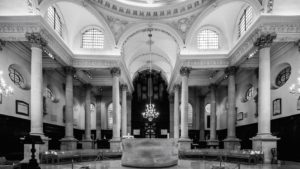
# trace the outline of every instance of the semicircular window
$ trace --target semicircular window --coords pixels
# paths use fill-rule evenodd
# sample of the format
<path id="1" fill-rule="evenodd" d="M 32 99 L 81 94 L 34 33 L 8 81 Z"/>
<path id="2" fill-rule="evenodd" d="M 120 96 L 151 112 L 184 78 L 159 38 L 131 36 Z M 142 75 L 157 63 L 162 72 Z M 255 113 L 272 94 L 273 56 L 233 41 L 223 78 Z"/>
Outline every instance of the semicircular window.
<path id="1" fill-rule="evenodd" d="M 284 85 L 288 80 L 290 76 L 291 72 L 291 66 L 289 66 L 285 68 L 279 72 L 276 78 L 275 82 L 276 86 L 280 87 Z"/>
<path id="2" fill-rule="evenodd" d="M 25 83 L 24 78 L 21 73 L 12 66 L 9 66 L 8 71 L 9 69 L 9 76 L 12 82 L 17 86 L 22 89 L 26 88 L 25 87 Z"/>
<path id="3" fill-rule="evenodd" d="M 55 99 L 55 96 L 52 90 L 48 87 L 45 89 L 45 97 L 51 100 L 52 101 L 56 100 Z"/>
<path id="4" fill-rule="evenodd" d="M 246 92 L 245 97 L 246 101 L 248 101 L 252 99 L 256 96 L 257 93 L 254 87 L 255 86 L 251 86 L 251 88 L 250 86 Z"/>

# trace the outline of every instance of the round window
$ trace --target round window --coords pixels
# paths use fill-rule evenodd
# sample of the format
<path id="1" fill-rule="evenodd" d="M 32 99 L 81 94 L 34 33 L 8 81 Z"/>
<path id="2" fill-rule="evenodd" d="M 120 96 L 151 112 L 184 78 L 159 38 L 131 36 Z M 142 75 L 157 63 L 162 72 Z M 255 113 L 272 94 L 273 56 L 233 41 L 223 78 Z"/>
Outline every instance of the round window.
<path id="1" fill-rule="evenodd" d="M 276 78 L 275 82 L 276 86 L 280 87 L 284 85 L 288 80 L 290 76 L 291 72 L 291 66 L 289 66 L 280 71 L 276 77 Z"/>
<path id="2" fill-rule="evenodd" d="M 12 82 L 20 88 L 23 89 L 25 88 L 25 83 L 24 78 L 21 73 L 12 66 L 9 66 L 8 71 L 9 69 L 9 76 Z"/>
<path id="3" fill-rule="evenodd" d="M 257 93 L 254 87 L 252 85 L 246 92 L 245 97 L 246 101 L 248 101 L 252 99 L 256 96 Z"/>

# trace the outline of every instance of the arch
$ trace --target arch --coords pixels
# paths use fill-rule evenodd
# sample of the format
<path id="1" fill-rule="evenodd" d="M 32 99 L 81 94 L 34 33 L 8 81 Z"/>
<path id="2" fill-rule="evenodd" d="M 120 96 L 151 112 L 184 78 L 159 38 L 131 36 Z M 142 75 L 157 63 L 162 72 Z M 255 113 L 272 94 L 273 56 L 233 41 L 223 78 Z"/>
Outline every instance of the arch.
<path id="1" fill-rule="evenodd" d="M 116 46 L 116 42 L 115 38 L 106 21 L 102 15 L 96 10 L 94 6 L 87 1 L 83 1 L 65 0 L 50 0 L 48 1 L 42 1 L 42 2 L 39 7 L 41 12 L 41 15 L 44 16 L 46 11 L 47 11 L 48 7 L 52 5 L 53 4 L 60 2 L 68 2 L 76 4 L 80 6 L 81 6 L 87 10 L 93 15 L 103 24 L 105 32 L 107 33 L 108 38 L 112 40 L 114 46 Z"/>
<path id="2" fill-rule="evenodd" d="M 114 102 L 110 101 L 106 103 L 107 119 L 107 125 L 108 129 L 112 129 L 113 127 L 113 103 Z M 120 106 L 119 110 L 120 115 L 121 113 L 121 105 L 119 102 L 119 108 Z"/>
<path id="3" fill-rule="evenodd" d="M 117 44 L 117 47 L 122 50 L 123 50 L 123 48 L 129 39 L 135 35 L 141 32 L 146 32 L 150 28 L 154 29 L 152 30 L 155 31 L 159 31 L 169 36 L 175 41 L 178 46 L 179 50 L 183 49 L 184 45 L 183 41 L 179 34 L 171 27 L 167 25 L 159 23 L 150 23 L 152 24 L 144 23 L 139 23 L 141 24 L 137 24 L 129 29 L 122 34 Z"/>
<path id="4" fill-rule="evenodd" d="M 258 14 L 260 10 L 261 11 L 263 7 L 262 6 L 257 0 L 217 0 L 216 2 L 212 4 L 203 11 L 196 19 L 189 30 L 188 30 L 186 38 L 186 44 L 190 44 L 191 41 L 193 36 L 198 29 L 199 24 L 203 18 L 204 18 L 209 14 L 215 10 L 216 6 L 220 6 L 233 2 L 244 2 L 249 4 L 253 9 L 253 13 L 254 11 L 257 15 Z"/>
<path id="5" fill-rule="evenodd" d="M 167 84 L 168 82 L 168 78 L 167 73 L 157 66 L 156 65 L 152 65 L 152 70 L 155 70 L 159 72 L 162 72 L 161 75 L 163 79 L 164 79 Z M 149 69 L 149 67 L 144 65 L 139 68 L 138 69 L 133 75 L 132 77 L 133 81 L 138 75 L 138 73 Z"/>

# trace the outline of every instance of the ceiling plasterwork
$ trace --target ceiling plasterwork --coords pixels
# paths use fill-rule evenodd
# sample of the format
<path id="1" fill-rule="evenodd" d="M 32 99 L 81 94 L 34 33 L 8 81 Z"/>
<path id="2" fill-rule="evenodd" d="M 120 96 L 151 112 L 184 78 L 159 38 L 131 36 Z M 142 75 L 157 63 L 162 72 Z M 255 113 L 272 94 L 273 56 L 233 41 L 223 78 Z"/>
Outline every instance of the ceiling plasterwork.
<path id="1" fill-rule="evenodd" d="M 191 27 L 198 15 L 194 15 L 196 14 L 189 16 L 181 18 L 177 20 L 173 21 L 170 23 L 168 24 L 176 30 L 184 41 L 185 43 L 186 35 L 188 31 Z"/>
<path id="2" fill-rule="evenodd" d="M 126 5 L 119 2 L 114 1 L 110 0 L 91 0 L 89 1 L 98 7 L 101 8 L 100 11 L 106 10 L 118 15 L 123 16 L 134 18 L 155 20 L 158 19 L 162 19 L 166 18 L 182 16 L 189 13 L 205 9 L 207 7 L 216 1 L 217 0 L 189 0 L 185 2 L 181 3 L 177 5 L 164 6 L 159 8 L 146 8 Z"/>
<path id="3" fill-rule="evenodd" d="M 106 16 L 106 19 L 108 24 L 111 29 L 112 32 L 114 36 L 116 41 L 118 42 L 122 34 L 126 28 L 128 26 L 129 22 L 125 20 L 122 20 L 118 18 L 111 16 Z"/>

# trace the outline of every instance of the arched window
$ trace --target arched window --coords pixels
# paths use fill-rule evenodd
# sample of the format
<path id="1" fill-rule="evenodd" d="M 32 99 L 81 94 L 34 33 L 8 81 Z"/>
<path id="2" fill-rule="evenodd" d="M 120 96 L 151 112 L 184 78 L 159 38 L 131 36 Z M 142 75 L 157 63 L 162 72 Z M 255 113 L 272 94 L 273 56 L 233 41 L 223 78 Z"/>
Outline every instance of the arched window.
<path id="1" fill-rule="evenodd" d="M 47 86 L 45 90 L 44 93 L 45 91 L 44 95 L 46 98 L 52 101 L 56 100 L 55 99 L 55 96 L 52 90 L 48 87 Z"/>
<path id="2" fill-rule="evenodd" d="M 62 22 L 60 16 L 59 16 L 56 8 L 52 6 L 51 5 L 48 9 L 47 14 L 47 20 L 51 27 L 61 36 L 62 36 Z"/>
<path id="3" fill-rule="evenodd" d="M 108 106 L 108 129 L 112 129 L 113 127 L 113 103 L 110 103 Z"/>
<path id="4" fill-rule="evenodd" d="M 290 76 L 291 72 L 291 66 L 289 66 L 285 68 L 279 72 L 276 78 L 275 84 L 279 87 L 283 86 L 288 80 Z"/>
<path id="5" fill-rule="evenodd" d="M 199 34 L 198 32 L 197 40 L 198 48 L 201 49 L 218 49 L 219 47 L 219 38 L 218 34 L 214 31 L 208 29 L 204 29 L 206 30 L 202 30 Z"/>
<path id="6" fill-rule="evenodd" d="M 82 34 L 82 48 L 100 48 L 100 49 L 104 47 L 104 36 L 103 32 L 96 28 L 92 28 L 87 30 Z"/>
<path id="7" fill-rule="evenodd" d="M 251 24 L 253 19 L 253 10 L 251 6 L 249 6 L 245 9 L 244 10 L 241 17 L 239 21 L 239 37 L 245 33 L 247 31 Z"/>
<path id="8" fill-rule="evenodd" d="M 248 89 L 245 94 L 245 101 L 248 101 L 252 99 L 256 96 L 257 93 L 255 88 L 253 88 L 255 87 L 251 85 Z"/>
<path id="9" fill-rule="evenodd" d="M 90 112 L 93 113 L 97 113 L 95 112 L 96 110 L 95 105 L 94 104 L 90 104 Z"/>
<path id="10" fill-rule="evenodd" d="M 13 66 L 11 66 L 13 65 L 9 66 L 8 71 L 9 69 L 9 76 L 12 82 L 20 88 L 23 89 L 25 88 L 25 83 L 24 78 L 20 72 Z"/>

